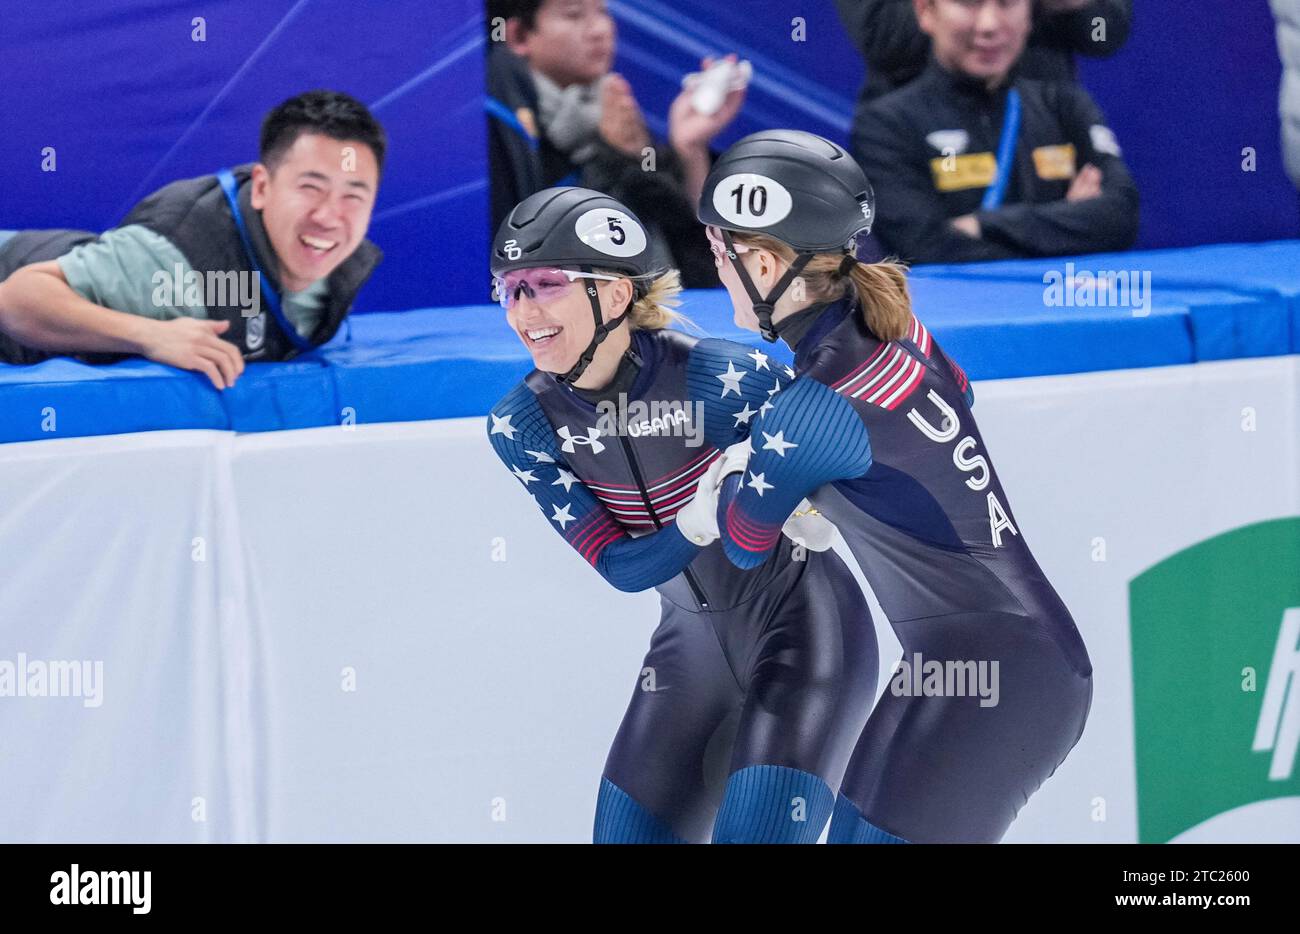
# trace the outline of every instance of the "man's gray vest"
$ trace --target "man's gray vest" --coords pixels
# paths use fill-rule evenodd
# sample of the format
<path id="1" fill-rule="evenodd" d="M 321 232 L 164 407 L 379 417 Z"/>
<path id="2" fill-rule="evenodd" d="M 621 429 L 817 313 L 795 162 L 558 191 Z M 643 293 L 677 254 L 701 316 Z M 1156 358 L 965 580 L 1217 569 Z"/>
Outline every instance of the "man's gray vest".
<path id="1" fill-rule="evenodd" d="M 214 174 L 168 184 L 139 202 L 119 226 L 141 225 L 172 242 L 205 283 L 213 275 L 250 274 L 254 269 L 244 249 L 228 203 Z M 209 319 L 230 321 L 230 328 L 221 336 L 239 347 L 245 359 L 259 361 L 286 360 L 296 355 L 298 349 L 283 332 L 263 300 L 259 315 L 246 318 L 235 288 L 227 290 L 230 304 L 207 307 Z M 316 347 L 334 336 L 348 312 L 357 293 L 382 258 L 382 252 L 367 239 L 329 277 L 324 314 L 316 332 L 306 337 Z M 57 258 L 78 245 L 98 239 L 94 233 L 76 230 L 31 230 L 18 233 L 0 247 L 0 282 L 23 265 Z M 279 292 L 277 264 L 259 214 L 250 204 L 251 163 L 231 170 L 238 184 L 239 205 L 250 238 L 269 286 Z M 0 333 L 0 362 L 33 363 L 56 355 L 23 346 Z M 79 358 L 96 363 L 122 359 L 124 355 L 84 354 Z"/>

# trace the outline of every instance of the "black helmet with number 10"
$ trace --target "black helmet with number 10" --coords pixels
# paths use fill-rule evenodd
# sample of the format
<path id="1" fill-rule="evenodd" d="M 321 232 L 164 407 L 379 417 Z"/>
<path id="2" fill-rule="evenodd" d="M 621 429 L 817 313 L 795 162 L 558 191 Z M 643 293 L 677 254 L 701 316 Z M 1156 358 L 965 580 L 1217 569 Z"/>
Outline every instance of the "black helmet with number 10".
<path id="1" fill-rule="evenodd" d="M 771 321 L 772 307 L 811 258 L 824 252 L 852 253 L 857 235 L 870 232 L 875 210 L 873 191 L 862 169 L 844 148 L 816 134 L 792 130 L 771 130 L 752 134 L 735 143 L 718 158 L 705 182 L 697 213 L 701 223 L 718 228 L 741 282 L 752 299 L 765 339 L 777 340 Z M 787 244 L 797 253 L 795 261 L 767 296 L 760 295 L 734 249 L 731 233 L 763 233 Z"/>
<path id="2" fill-rule="evenodd" d="M 535 193 L 517 205 L 503 221 L 494 238 L 490 266 L 494 278 L 519 269 L 550 267 L 590 273 L 600 270 L 626 274 L 632 281 L 635 295 L 626 310 L 605 323 L 593 279 L 586 279 L 586 290 L 596 325 L 593 339 L 570 371 L 556 376 L 561 383 L 576 380 L 589 365 L 599 344 L 626 318 L 635 302 L 645 294 L 650 280 L 666 270 L 656 268 L 652 246 L 645 228 L 628 208 L 615 199 L 595 191 L 576 187 L 554 187 Z"/>

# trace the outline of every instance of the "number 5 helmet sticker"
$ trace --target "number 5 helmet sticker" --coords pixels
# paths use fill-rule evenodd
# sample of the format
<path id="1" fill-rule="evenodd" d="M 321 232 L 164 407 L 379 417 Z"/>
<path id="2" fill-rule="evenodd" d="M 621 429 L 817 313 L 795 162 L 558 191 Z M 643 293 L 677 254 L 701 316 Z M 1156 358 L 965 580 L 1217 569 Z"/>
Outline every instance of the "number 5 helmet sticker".
<path id="1" fill-rule="evenodd" d="M 727 176 L 713 188 L 712 206 L 722 218 L 738 227 L 763 228 L 776 224 L 788 216 L 793 206 L 792 198 L 788 190 L 778 182 L 764 175 L 745 173 Z"/>
<path id="2" fill-rule="evenodd" d="M 622 211 L 607 208 L 591 210 L 580 215 L 575 225 L 575 233 L 584 244 L 602 253 L 617 257 L 631 257 L 640 255 L 647 247 L 646 233 L 637 220 Z"/>

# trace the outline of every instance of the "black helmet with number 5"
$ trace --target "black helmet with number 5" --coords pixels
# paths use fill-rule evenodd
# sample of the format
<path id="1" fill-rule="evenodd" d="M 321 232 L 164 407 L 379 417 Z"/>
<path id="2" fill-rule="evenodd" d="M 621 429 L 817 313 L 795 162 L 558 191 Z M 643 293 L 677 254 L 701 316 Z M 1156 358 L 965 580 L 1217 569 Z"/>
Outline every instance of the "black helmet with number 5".
<path id="1" fill-rule="evenodd" d="M 793 130 L 770 130 L 749 135 L 729 147 L 714 164 L 704 184 L 697 214 L 703 224 L 719 228 L 739 277 L 751 297 L 766 339 L 777 339 L 770 322 L 773 305 L 813 255 L 826 252 L 851 252 L 857 235 L 869 233 L 875 213 L 874 194 L 863 170 L 844 148 L 816 134 Z M 768 296 L 760 296 L 745 268 L 739 263 L 731 239 L 732 232 L 764 234 L 790 245 L 798 257 Z"/>
<path id="2" fill-rule="evenodd" d="M 502 222 L 492 243 L 491 272 L 495 277 L 517 269 L 542 267 L 603 269 L 627 273 L 631 278 L 655 274 L 653 250 L 646 229 L 629 209 L 614 198 L 589 189 L 574 187 L 554 187 L 537 192 L 518 204 Z"/>
<path id="3" fill-rule="evenodd" d="M 601 270 L 628 275 L 635 290 L 627 309 L 605 322 L 594 279 L 587 279 L 585 288 L 596 326 L 591 341 L 571 370 L 556 376 L 562 382 L 572 382 L 580 377 L 592 360 L 599 344 L 627 317 L 636 301 L 646 294 L 651 280 L 665 270 L 656 266 L 654 246 L 644 226 L 629 209 L 615 199 L 595 191 L 576 187 L 554 187 L 535 193 L 517 205 L 503 221 L 494 237 L 490 267 L 499 288 L 500 277 L 517 270 L 546 267 L 592 273 Z"/>

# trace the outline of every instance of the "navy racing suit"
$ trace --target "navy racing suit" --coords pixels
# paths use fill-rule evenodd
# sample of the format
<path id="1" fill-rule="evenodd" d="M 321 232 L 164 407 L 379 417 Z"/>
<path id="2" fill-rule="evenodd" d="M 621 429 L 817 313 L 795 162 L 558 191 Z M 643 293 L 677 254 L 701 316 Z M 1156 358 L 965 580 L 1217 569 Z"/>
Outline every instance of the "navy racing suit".
<path id="1" fill-rule="evenodd" d="M 1093 667 L 1070 613 L 1041 570 L 1025 541 L 972 414 L 973 394 L 966 376 L 915 317 L 906 338 L 883 343 L 869 331 L 856 301 L 848 298 L 798 311 L 810 322 L 795 345 L 797 377 L 752 424 L 748 469 L 725 479 L 719 502 L 719 525 L 726 555 L 741 569 L 766 562 L 789 510 L 805 497 L 839 528 L 903 646 L 901 663 L 872 713 L 845 776 L 830 834 L 831 842 L 997 842 L 1025 802 L 1056 769 L 1081 736 L 1091 704 Z"/>
<path id="2" fill-rule="evenodd" d="M 502 460 L 536 501 L 548 523 L 614 587 L 627 591 L 658 588 L 662 614 L 607 760 L 598 797 L 594 838 L 600 842 L 816 842 L 832 811 L 836 790 L 870 708 L 878 672 L 877 648 L 868 606 L 850 571 L 835 553 L 807 551 L 785 539 L 744 571 L 731 564 L 718 540 L 702 548 L 686 538 L 673 520 L 722 449 L 745 438 L 751 421 L 790 381 L 793 372 L 761 352 L 725 341 L 692 337 L 676 331 L 636 330 L 613 383 L 617 394 L 571 388 L 536 370 L 496 405 L 488 419 L 489 438 Z"/>

